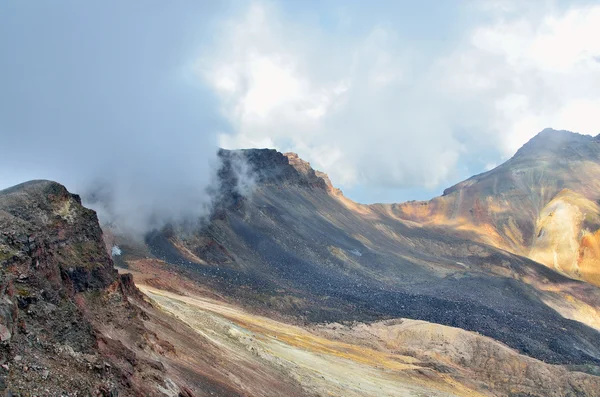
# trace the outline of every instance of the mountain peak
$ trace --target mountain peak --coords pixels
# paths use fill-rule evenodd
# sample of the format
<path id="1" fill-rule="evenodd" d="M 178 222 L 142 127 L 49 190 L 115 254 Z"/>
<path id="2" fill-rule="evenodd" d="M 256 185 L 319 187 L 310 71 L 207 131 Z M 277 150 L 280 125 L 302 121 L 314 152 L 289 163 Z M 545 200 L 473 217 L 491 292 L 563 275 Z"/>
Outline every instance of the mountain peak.
<path id="1" fill-rule="evenodd" d="M 295 153 L 282 153 L 273 149 L 258 149 L 228 150 L 220 149 L 219 154 L 223 164 L 220 174 L 222 180 L 227 181 L 228 185 L 235 185 L 235 181 L 240 178 L 239 169 L 244 168 L 257 183 L 266 185 L 270 184 L 293 185 L 329 190 L 328 178 L 324 177 L 324 174 L 314 170 L 308 162 L 302 159 Z"/>
<path id="2" fill-rule="evenodd" d="M 81 206 L 81 199 L 79 195 L 70 193 L 64 186 L 56 182 L 45 180 L 31 180 L 0 191 L 0 211 L 18 218 L 23 218 L 30 222 L 43 224 L 51 223 L 52 220 L 47 217 L 47 211 L 55 211 L 62 216 L 71 216 L 70 209 Z M 89 216 L 95 217 L 95 213 L 91 210 Z"/>
<path id="3" fill-rule="evenodd" d="M 550 155 L 559 155 L 569 157 L 573 155 L 586 155 L 590 153 L 588 145 L 596 141 L 591 135 L 585 135 L 565 130 L 557 130 L 550 128 L 546 128 L 533 137 L 517 151 L 514 157 Z"/>
<path id="4" fill-rule="evenodd" d="M 566 130 L 558 130 L 551 128 L 545 128 L 533 137 L 530 141 L 550 141 L 557 142 L 570 141 L 574 141 L 583 139 L 588 140 L 591 136 L 583 134 Z"/>

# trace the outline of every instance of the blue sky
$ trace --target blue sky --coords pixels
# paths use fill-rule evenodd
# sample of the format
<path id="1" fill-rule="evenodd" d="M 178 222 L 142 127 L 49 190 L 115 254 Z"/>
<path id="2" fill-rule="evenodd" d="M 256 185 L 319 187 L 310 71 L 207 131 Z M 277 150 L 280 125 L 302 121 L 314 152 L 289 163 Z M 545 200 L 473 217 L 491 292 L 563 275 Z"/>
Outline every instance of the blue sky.
<path id="1" fill-rule="evenodd" d="M 395 202 L 433 197 L 452 184 L 501 163 L 542 128 L 552 127 L 596 135 L 600 130 L 600 42 L 600 6 L 597 2 L 517 1 L 308 1 L 161 2 L 157 1 L 97 2 L 3 2 L 0 6 L 0 87 L 0 188 L 32 178 L 57 179 L 76 191 L 94 184 L 109 184 L 124 197 L 151 197 L 147 203 L 132 200 L 128 210 L 137 205 L 172 206 L 174 190 L 181 206 L 196 205 L 215 168 L 215 148 L 272 147 L 282 151 L 294 151 L 323 171 L 350 197 L 361 202 Z"/>

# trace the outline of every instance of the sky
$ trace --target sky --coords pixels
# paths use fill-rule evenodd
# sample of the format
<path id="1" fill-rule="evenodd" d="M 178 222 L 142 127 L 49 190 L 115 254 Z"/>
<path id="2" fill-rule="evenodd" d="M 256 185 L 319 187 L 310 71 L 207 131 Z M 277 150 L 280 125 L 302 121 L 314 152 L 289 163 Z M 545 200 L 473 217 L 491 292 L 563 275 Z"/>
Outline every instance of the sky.
<path id="1" fill-rule="evenodd" d="M 120 207 L 117 215 L 165 212 L 168 217 L 210 207 L 205 191 L 214 178 L 217 148 L 268 147 L 296 153 L 329 176 L 350 198 L 365 203 L 428 199 L 441 193 L 444 188 L 506 161 L 522 144 L 546 127 L 597 135 L 600 129 L 600 3 L 588 1 L 358 1 L 140 1 L 57 1 L 51 2 L 3 1 L 0 9 L 0 189 L 30 179 L 55 179 L 76 192 L 102 187 Z"/>

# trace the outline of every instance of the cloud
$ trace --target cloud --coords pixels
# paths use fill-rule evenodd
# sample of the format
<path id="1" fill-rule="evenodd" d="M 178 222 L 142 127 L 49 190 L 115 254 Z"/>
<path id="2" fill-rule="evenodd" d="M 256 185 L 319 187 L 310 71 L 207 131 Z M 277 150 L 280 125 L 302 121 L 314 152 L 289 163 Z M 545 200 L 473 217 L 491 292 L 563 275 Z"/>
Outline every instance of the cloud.
<path id="1" fill-rule="evenodd" d="M 314 25 L 297 25 L 272 4 L 254 3 L 247 11 L 227 22 L 221 31 L 213 53 L 203 54 L 198 63 L 198 71 L 221 99 L 223 114 L 232 122 L 234 133 L 220 135 L 220 145 L 232 148 L 255 146 L 275 147 L 283 151 L 295 151 L 307 158 L 317 167 L 326 169 L 337 183 L 348 185 L 360 183 L 395 186 L 399 184 L 435 186 L 451 171 L 462 149 L 446 128 L 431 117 L 426 108 L 428 98 L 419 94 L 411 85 L 410 55 L 402 49 L 402 43 L 394 32 L 385 27 L 375 26 L 363 37 L 348 40 L 345 36 L 336 37 Z M 409 100 L 422 109 L 409 108 L 405 101 Z"/>
<path id="2" fill-rule="evenodd" d="M 170 218 L 202 214 L 211 205 L 205 193 L 215 174 L 217 146 L 232 148 L 269 147 L 295 152 L 329 175 L 335 184 L 355 193 L 352 197 L 366 202 L 414 197 L 414 192 L 438 190 L 502 161 L 537 132 L 548 126 L 591 134 L 600 133 L 600 90 L 600 43 L 600 6 L 593 4 L 498 0 L 483 2 L 418 4 L 343 2 L 181 2 L 177 4 L 128 2 L 31 4 L 24 2 L 2 3 L 0 14 L 0 87 L 0 187 L 34 178 L 49 178 L 65 183 L 71 190 L 85 192 L 93 188 L 113 204 L 113 218 L 126 217 L 142 229 Z"/>
<path id="3" fill-rule="evenodd" d="M 596 39 L 600 34 L 600 6 L 582 6 L 563 10 L 547 10 L 536 18 L 518 15 L 510 19 L 500 18 L 491 24 L 475 28 L 466 44 L 444 62 L 444 66 L 453 77 L 454 86 L 450 90 L 457 95 L 467 93 L 469 97 L 479 100 L 479 104 L 467 103 L 480 115 L 485 115 L 486 119 L 479 121 L 482 129 L 487 121 L 489 134 L 495 137 L 504 155 L 509 156 L 535 134 L 545 127 L 570 130 L 593 135 L 600 133 L 600 120 L 595 116 L 600 110 L 600 93 L 596 88 L 600 82 L 600 63 L 596 61 L 600 53 L 600 45 Z"/>
<path id="4" fill-rule="evenodd" d="M 600 119 L 593 117 L 600 110 L 599 69 L 600 6 L 583 6 L 561 9 L 548 2 L 532 7 L 502 0 L 477 9 L 477 17 L 439 53 L 423 56 L 410 37 L 388 18 L 369 18 L 368 26 L 347 18 L 347 12 L 327 26 L 290 15 L 289 10 L 270 3 L 254 2 L 246 10 L 229 17 L 217 33 L 214 46 L 200 56 L 197 65 L 199 77 L 213 89 L 220 101 L 222 114 L 231 122 L 232 131 L 219 135 L 221 145 L 232 148 L 266 146 L 299 153 L 316 167 L 327 171 L 335 183 L 345 188 L 361 185 L 368 189 L 438 188 L 508 157 L 533 135 L 546 127 L 562 128 L 592 134 L 600 132 Z"/>
<path id="5" fill-rule="evenodd" d="M 212 93 L 190 78 L 185 66 L 193 60 L 203 34 L 199 27 L 207 24 L 207 16 L 217 12 L 214 5 L 168 5 L 161 2 L 150 2 L 142 7 L 136 2 L 76 3 L 59 1 L 51 3 L 4 3 L 0 12 L 0 46 L 3 50 L 0 62 L 0 163 L 1 169 L 0 188 L 35 178 L 53 179 L 63 183 L 71 190 L 88 196 L 93 193 L 105 201 L 98 209 L 104 221 L 118 220 L 123 227 L 140 232 L 174 218 L 200 216 L 211 204 L 206 192 L 217 165 L 217 133 L 226 123 L 219 118 Z"/>

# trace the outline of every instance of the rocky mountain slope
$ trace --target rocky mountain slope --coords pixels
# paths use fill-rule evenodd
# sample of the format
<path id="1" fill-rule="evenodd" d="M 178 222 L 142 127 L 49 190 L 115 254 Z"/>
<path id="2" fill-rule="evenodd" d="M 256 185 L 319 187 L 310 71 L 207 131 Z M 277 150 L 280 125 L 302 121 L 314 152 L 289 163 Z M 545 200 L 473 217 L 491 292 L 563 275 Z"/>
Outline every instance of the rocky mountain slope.
<path id="1" fill-rule="evenodd" d="M 183 327 L 175 327 L 168 335 L 181 357 L 194 362 L 193 370 L 219 381 L 223 388 L 211 395 L 286 396 L 429 396 L 560 396 L 571 395 L 594 396 L 600 385 L 600 377 L 578 371 L 576 366 L 551 365 L 519 354 L 503 344 L 472 332 L 422 321 L 398 319 L 367 323 L 355 322 L 312 324 L 298 321 L 295 317 L 278 315 L 272 311 L 257 313 L 257 306 L 242 308 L 239 300 L 231 298 L 227 292 L 220 294 L 182 272 L 180 267 L 155 259 L 139 259 L 128 262 L 137 284 L 157 307 L 183 322 L 197 335 L 191 340 Z M 194 393 L 200 393 L 207 387 L 196 378 Z M 162 314 L 154 309 L 151 317 Z"/>
<path id="2" fill-rule="evenodd" d="M 492 245 L 535 260 L 569 277 L 600 285 L 600 172 L 600 138 L 581 135 L 569 132 L 546 129 L 533 138 L 505 163 L 490 171 L 473 177 L 446 190 L 443 195 L 428 202 L 414 202 L 380 207 L 400 219 L 411 220 L 432 227 L 439 227 L 465 237 Z"/>
<path id="3" fill-rule="evenodd" d="M 178 271 L 254 310 L 291 316 L 301 322 L 374 321 L 391 318 L 412 318 L 447 325 L 481 333 L 535 358 L 554 363 L 596 368 L 600 362 L 599 322 L 600 292 L 596 287 L 572 280 L 533 261 L 463 237 L 442 232 L 400 219 L 390 208 L 365 206 L 351 202 L 306 164 L 292 154 L 284 155 L 273 150 L 248 150 L 239 152 L 220 152 L 225 162 L 221 171 L 222 195 L 234 199 L 224 200 L 209 223 L 192 231 L 170 227 L 146 236 L 145 254 L 177 266 Z M 252 194 L 245 197 L 237 193 L 238 177 L 229 161 L 242 155 L 254 171 L 255 184 Z M 140 250 L 123 242 L 122 247 L 132 261 Z"/>
<path id="4" fill-rule="evenodd" d="M 61 185 L 47 181 L 31 181 L 0 192 L 0 389 L 5 395 L 38 396 L 86 395 L 103 396 L 151 396 L 164 395 L 159 391 L 169 387 L 185 395 L 185 389 L 168 382 L 169 376 L 160 360 L 171 345 L 146 328 L 144 312 L 129 301 L 136 301 L 144 307 L 143 297 L 134 285 L 130 275 L 118 275 L 106 250 L 95 212 L 82 206 L 79 196 L 71 194 Z"/>

